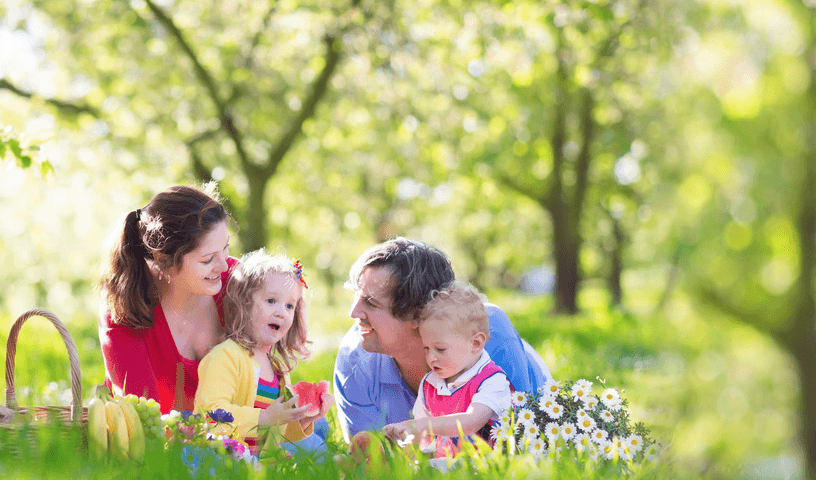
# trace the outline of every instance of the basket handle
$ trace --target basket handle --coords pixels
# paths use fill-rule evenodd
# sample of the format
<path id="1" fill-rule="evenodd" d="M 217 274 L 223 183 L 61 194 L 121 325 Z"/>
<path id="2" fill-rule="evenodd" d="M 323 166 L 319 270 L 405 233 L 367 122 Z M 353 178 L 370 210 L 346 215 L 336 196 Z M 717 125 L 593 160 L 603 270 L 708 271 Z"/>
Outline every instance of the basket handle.
<path id="1" fill-rule="evenodd" d="M 68 352 L 71 372 L 72 396 L 72 417 L 78 424 L 81 419 L 81 410 L 82 406 L 81 397 L 81 381 L 80 364 L 76 347 L 74 341 L 63 323 L 52 313 L 43 309 L 32 309 L 21 315 L 15 322 L 10 331 L 7 343 L 5 380 L 6 380 L 6 406 L 15 411 L 20 410 L 16 400 L 14 374 L 17 340 L 19 332 L 23 324 L 32 316 L 41 316 L 51 321 L 62 337 Z"/>

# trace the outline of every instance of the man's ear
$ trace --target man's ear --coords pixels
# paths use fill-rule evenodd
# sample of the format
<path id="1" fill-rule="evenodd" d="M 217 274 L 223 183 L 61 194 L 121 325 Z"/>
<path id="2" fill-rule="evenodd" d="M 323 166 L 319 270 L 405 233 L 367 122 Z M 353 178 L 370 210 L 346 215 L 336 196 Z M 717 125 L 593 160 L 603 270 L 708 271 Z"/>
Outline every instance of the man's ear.
<path id="1" fill-rule="evenodd" d="M 471 345 L 473 353 L 476 353 L 484 348 L 487 340 L 486 335 L 482 332 L 476 332 L 471 339 Z"/>

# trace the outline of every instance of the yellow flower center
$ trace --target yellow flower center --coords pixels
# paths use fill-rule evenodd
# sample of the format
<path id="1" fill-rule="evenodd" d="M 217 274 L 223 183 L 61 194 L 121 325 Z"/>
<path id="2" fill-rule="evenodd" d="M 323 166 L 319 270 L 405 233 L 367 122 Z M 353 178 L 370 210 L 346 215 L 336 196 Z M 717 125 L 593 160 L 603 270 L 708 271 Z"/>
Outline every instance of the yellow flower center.
<path id="1" fill-rule="evenodd" d="M 577 393 L 578 398 L 579 397 L 582 397 L 584 395 L 584 391 L 583 390 L 579 390 Z"/>

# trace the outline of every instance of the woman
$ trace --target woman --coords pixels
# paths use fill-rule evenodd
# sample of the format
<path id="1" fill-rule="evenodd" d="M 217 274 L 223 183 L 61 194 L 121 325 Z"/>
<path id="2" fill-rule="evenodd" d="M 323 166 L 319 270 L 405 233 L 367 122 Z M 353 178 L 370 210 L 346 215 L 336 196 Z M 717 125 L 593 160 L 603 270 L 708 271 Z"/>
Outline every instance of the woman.
<path id="1" fill-rule="evenodd" d="M 106 372 L 105 384 L 116 394 L 134 394 L 159 401 L 162 411 L 192 409 L 198 381 L 197 369 L 200 361 L 219 340 L 223 330 L 221 301 L 231 268 L 237 261 L 228 254 L 228 222 L 230 217 L 220 202 L 213 185 L 207 185 L 204 190 L 176 185 L 157 195 L 144 207 L 128 213 L 116 231 L 107 268 L 100 282 L 103 295 L 99 324 L 99 331 Z"/>

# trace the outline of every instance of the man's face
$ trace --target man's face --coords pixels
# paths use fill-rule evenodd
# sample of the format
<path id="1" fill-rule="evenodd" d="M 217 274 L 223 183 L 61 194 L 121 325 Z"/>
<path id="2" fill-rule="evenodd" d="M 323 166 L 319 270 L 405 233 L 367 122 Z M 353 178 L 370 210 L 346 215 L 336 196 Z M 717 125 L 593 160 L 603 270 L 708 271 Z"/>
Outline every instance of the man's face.
<path id="1" fill-rule="evenodd" d="M 354 298 L 349 316 L 357 321 L 362 340 L 361 345 L 365 351 L 384 354 L 393 356 L 405 346 L 408 335 L 417 335 L 417 331 L 412 332 L 416 328 L 412 322 L 399 320 L 391 313 L 393 278 L 391 272 L 385 267 L 366 267 L 359 276 L 354 292 Z"/>

